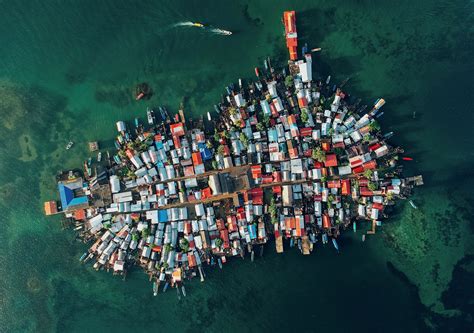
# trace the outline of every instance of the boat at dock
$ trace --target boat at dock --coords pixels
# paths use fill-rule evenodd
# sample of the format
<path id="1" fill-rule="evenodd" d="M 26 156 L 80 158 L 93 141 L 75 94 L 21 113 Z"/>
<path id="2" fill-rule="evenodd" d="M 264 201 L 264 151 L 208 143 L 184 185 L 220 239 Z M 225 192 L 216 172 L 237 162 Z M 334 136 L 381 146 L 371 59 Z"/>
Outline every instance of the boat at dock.
<path id="1" fill-rule="evenodd" d="M 178 300 L 181 300 L 181 296 L 179 287 L 177 286 L 176 285 L 177 296 Z"/>
<path id="2" fill-rule="evenodd" d="M 154 123 L 154 114 L 153 110 L 152 110 L 148 108 L 147 109 L 147 120 L 149 125 L 153 125 Z"/>
<path id="3" fill-rule="evenodd" d="M 357 230 L 357 226 L 355 220 L 353 223 L 353 231 L 356 232 Z"/>
<path id="4" fill-rule="evenodd" d="M 335 238 L 332 238 L 332 242 L 335 249 L 339 252 L 339 247 L 337 242 Z"/>
<path id="5" fill-rule="evenodd" d="M 102 158 L 102 152 L 99 152 L 97 157 L 97 161 L 100 162 L 101 162 Z"/>
<path id="6" fill-rule="evenodd" d="M 217 259 L 219 267 L 221 270 L 223 267 L 222 262 L 220 258 Z"/>
<path id="7" fill-rule="evenodd" d="M 182 292 L 184 297 L 188 296 L 187 295 L 186 293 L 185 286 L 184 285 L 181 286 L 181 290 Z"/>
<path id="8" fill-rule="evenodd" d="M 134 118 L 134 124 L 137 129 L 139 126 L 139 122 L 138 118 Z"/>
<path id="9" fill-rule="evenodd" d="M 328 237 L 326 233 L 323 233 L 322 236 L 322 242 L 323 244 L 327 244 L 328 242 Z"/>
<path id="10" fill-rule="evenodd" d="M 74 144 L 74 142 L 73 141 L 69 141 L 65 148 L 67 150 L 69 150 Z"/>
<path id="11" fill-rule="evenodd" d="M 411 199 L 409 202 L 411 206 L 415 209 L 419 209 L 418 208 Z"/>
<path id="12" fill-rule="evenodd" d="M 169 286 L 169 282 L 167 281 L 164 286 L 163 289 L 162 293 L 163 292 L 164 294 L 167 290 Z"/>
<path id="13" fill-rule="evenodd" d="M 80 257 L 79 261 L 81 262 L 87 257 L 88 253 L 89 252 L 84 252 L 82 256 Z"/>
<path id="14" fill-rule="evenodd" d="M 153 284 L 153 295 L 156 296 L 157 296 L 158 292 L 158 288 L 159 286 L 158 282 L 154 281 Z"/>
<path id="15" fill-rule="evenodd" d="M 366 236 L 364 233 L 362 236 L 362 242 L 365 242 Z"/>

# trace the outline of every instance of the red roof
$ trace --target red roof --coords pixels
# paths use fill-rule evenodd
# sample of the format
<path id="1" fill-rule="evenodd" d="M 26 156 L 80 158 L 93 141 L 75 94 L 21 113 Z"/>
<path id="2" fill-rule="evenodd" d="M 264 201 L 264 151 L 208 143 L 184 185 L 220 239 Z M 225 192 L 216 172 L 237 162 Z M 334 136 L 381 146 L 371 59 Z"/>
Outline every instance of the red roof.
<path id="1" fill-rule="evenodd" d="M 208 188 L 205 188 L 201 190 L 202 198 L 203 200 L 208 198 L 212 197 L 212 192 L 210 187 L 206 187 Z"/>
<path id="2" fill-rule="evenodd" d="M 197 266 L 197 262 L 195 257 L 194 254 L 190 253 L 189 255 L 188 253 L 188 261 L 189 267 L 193 267 Z"/>
<path id="3" fill-rule="evenodd" d="M 191 165 L 183 168 L 184 170 L 184 176 L 191 176 L 195 174 L 194 169 L 195 168 Z"/>
<path id="4" fill-rule="evenodd" d="M 170 131 L 173 136 L 181 136 L 185 134 L 184 127 L 182 123 L 180 121 L 179 123 L 171 124 L 170 127 Z"/>
<path id="5" fill-rule="evenodd" d="M 263 175 L 262 178 L 262 183 L 264 184 L 268 184 L 273 182 L 273 176 L 271 175 Z"/>
<path id="6" fill-rule="evenodd" d="M 382 146 L 381 145 L 380 143 L 379 143 L 377 143 L 369 147 L 370 152 L 371 151 L 374 151 Z"/>
<path id="7" fill-rule="evenodd" d="M 234 216 L 227 216 L 227 227 L 229 231 L 230 232 L 234 232 L 238 230 L 237 226 L 236 217 Z"/>
<path id="8" fill-rule="evenodd" d="M 377 165 L 376 160 L 371 160 L 371 161 L 364 163 L 363 166 L 364 170 L 373 169 L 375 169 Z"/>
<path id="9" fill-rule="evenodd" d="M 255 179 L 260 178 L 262 174 L 261 167 L 261 165 L 255 165 L 251 167 L 252 178 Z"/>
<path id="10" fill-rule="evenodd" d="M 191 222 L 185 222 L 184 225 L 184 234 L 186 234 L 187 235 L 192 233 L 192 226 Z"/>
<path id="11" fill-rule="evenodd" d="M 322 149 L 325 151 L 329 151 L 330 149 L 330 144 L 327 142 L 322 142 Z"/>
<path id="12" fill-rule="evenodd" d="M 300 131 L 300 135 L 303 136 L 311 136 L 312 134 L 312 128 L 308 127 L 304 127 L 306 128 L 301 128 Z"/>
<path id="13" fill-rule="evenodd" d="M 328 167 L 334 167 L 338 165 L 337 158 L 336 154 L 328 154 L 327 156 L 326 154 L 325 166 Z"/>
<path id="14" fill-rule="evenodd" d="M 384 207 L 383 204 L 379 203 L 373 203 L 372 206 L 373 209 L 383 210 Z"/>
<path id="15" fill-rule="evenodd" d="M 352 172 L 355 173 L 362 173 L 364 170 L 363 166 L 359 166 L 357 167 L 352 169 Z"/>
<path id="16" fill-rule="evenodd" d="M 220 235 L 220 237 L 223 241 L 223 247 L 227 249 L 228 248 L 230 247 L 229 240 L 229 236 L 227 228 L 219 231 Z"/>
<path id="17" fill-rule="evenodd" d="M 281 194 L 282 189 L 281 186 L 273 186 L 272 189 L 273 193 L 276 194 Z"/>
<path id="18" fill-rule="evenodd" d="M 373 196 L 373 192 L 366 187 L 360 187 L 360 192 L 361 196 Z"/>
<path id="19" fill-rule="evenodd" d="M 79 209 L 75 211 L 74 212 L 74 216 L 75 220 L 84 220 L 86 218 L 86 214 L 84 209 Z"/>

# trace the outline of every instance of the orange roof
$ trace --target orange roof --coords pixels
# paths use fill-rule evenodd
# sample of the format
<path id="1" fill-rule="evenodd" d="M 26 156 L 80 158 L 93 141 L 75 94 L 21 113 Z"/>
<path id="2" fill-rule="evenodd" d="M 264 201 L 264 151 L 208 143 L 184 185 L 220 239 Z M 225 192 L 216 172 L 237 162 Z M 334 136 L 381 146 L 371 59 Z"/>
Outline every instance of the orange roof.
<path id="1" fill-rule="evenodd" d="M 189 267 L 193 267 L 197 266 L 197 262 L 195 257 L 194 254 L 188 254 L 188 261 Z"/>
<path id="2" fill-rule="evenodd" d="M 328 167 L 334 167 L 338 165 L 337 158 L 336 154 L 328 154 L 330 155 L 326 155 L 325 166 Z"/>
<path id="3" fill-rule="evenodd" d="M 46 215 L 51 215 L 57 213 L 57 205 L 55 201 L 49 201 L 44 203 L 44 208 Z"/>
<path id="4" fill-rule="evenodd" d="M 74 212 L 74 216 L 75 220 L 84 220 L 86 217 L 85 210 L 83 209 L 79 209 L 75 211 Z"/>
<path id="5" fill-rule="evenodd" d="M 210 188 L 211 187 L 208 187 L 206 188 L 202 190 L 201 189 L 202 199 L 206 199 L 212 197 L 212 192 Z"/>
<path id="6" fill-rule="evenodd" d="M 193 164 L 195 165 L 199 165 L 202 164 L 202 158 L 200 152 L 196 152 L 192 153 Z"/>
<path id="7" fill-rule="evenodd" d="M 349 179 L 345 179 L 341 181 L 341 189 L 342 195 L 349 195 L 350 193 L 350 181 Z"/>
<path id="8" fill-rule="evenodd" d="M 330 147 L 330 144 L 327 142 L 322 142 L 322 149 L 325 151 L 329 151 Z"/>
<path id="9" fill-rule="evenodd" d="M 323 217 L 323 228 L 330 228 L 331 224 L 330 226 L 330 219 L 328 215 L 326 214 L 324 214 Z"/>

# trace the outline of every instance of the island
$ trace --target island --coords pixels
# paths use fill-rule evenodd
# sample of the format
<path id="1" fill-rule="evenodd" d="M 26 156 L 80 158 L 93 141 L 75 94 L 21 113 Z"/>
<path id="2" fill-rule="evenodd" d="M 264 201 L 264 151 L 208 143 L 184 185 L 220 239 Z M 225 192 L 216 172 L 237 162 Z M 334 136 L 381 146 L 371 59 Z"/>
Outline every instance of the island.
<path id="1" fill-rule="evenodd" d="M 62 171 L 57 178 L 60 201 L 45 202 L 46 215 L 63 214 L 73 225 L 81 240 L 92 245 L 79 259 L 84 262 L 94 261 L 94 269 L 105 269 L 124 276 L 131 267 L 141 265 L 153 282 L 153 293 L 173 287 L 186 296 L 184 281 L 198 275 L 204 282 L 206 265 L 223 267 L 228 258 L 262 255 L 265 243 L 273 243 L 278 254 L 293 246 L 307 256 L 317 247 L 329 242 L 339 251 L 338 239 L 342 231 L 352 226 L 355 232 L 358 221 L 369 220 L 372 227 L 362 238 L 374 233 L 397 199 L 407 199 L 414 186 L 424 184 L 421 176 L 402 178 L 400 160 L 411 160 L 400 147 L 391 146 L 388 140 L 394 133 L 383 133 L 378 122 L 385 99 L 378 98 L 370 109 L 344 91 L 345 82 L 333 85 L 329 77 L 325 80 L 313 80 L 312 53 L 320 50 L 303 47 L 299 59 L 295 11 L 288 11 L 283 14 L 287 47 L 290 57 L 287 67 L 276 70 L 267 58 L 264 62 L 265 68 L 255 68 L 256 80 L 251 82 L 240 81 L 227 87 L 222 99 L 206 117 L 196 120 L 186 119 L 183 108 L 171 115 L 165 107 L 148 108 L 146 125 L 136 119 L 133 125 L 120 121 L 116 123 L 118 134 L 115 140 L 116 152 L 85 161 L 83 170 Z M 90 143 L 91 152 L 99 149 L 98 143 Z"/>

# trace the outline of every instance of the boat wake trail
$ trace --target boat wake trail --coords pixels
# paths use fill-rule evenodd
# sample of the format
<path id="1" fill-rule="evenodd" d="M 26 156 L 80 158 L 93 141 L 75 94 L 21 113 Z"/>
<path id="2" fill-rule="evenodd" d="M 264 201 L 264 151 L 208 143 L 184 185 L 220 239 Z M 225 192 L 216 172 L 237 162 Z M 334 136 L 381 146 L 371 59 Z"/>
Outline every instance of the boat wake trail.
<path id="1" fill-rule="evenodd" d="M 216 34 L 221 35 L 230 35 L 233 33 L 231 32 L 226 30 L 215 28 L 211 28 L 210 31 Z"/>
<path id="2" fill-rule="evenodd" d="M 184 22 L 179 22 L 172 25 L 173 27 L 188 26 L 193 26 L 194 24 L 193 22 L 189 21 L 182 21 Z"/>

